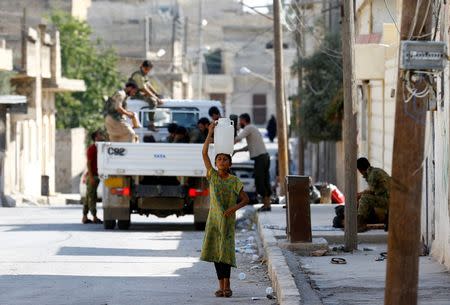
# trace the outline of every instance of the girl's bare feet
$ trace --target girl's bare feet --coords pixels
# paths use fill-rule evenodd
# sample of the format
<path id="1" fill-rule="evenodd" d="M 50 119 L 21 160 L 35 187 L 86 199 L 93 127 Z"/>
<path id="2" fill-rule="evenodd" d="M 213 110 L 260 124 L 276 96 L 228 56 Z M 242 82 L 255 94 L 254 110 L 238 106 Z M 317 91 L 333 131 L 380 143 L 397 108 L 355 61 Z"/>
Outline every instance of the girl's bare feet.
<path id="1" fill-rule="evenodd" d="M 216 297 L 224 297 L 225 295 L 224 296 L 224 291 L 220 289 L 216 291 L 215 294 Z"/>
<path id="2" fill-rule="evenodd" d="M 224 297 L 228 298 L 232 296 L 232 294 L 233 294 L 231 289 L 227 289 L 223 291 L 223 293 Z"/>
<path id="3" fill-rule="evenodd" d="M 224 288 L 223 293 L 225 298 L 226 297 L 228 298 L 232 296 L 232 291 L 230 287 L 230 280 L 229 278 L 225 278 L 224 281 Z"/>

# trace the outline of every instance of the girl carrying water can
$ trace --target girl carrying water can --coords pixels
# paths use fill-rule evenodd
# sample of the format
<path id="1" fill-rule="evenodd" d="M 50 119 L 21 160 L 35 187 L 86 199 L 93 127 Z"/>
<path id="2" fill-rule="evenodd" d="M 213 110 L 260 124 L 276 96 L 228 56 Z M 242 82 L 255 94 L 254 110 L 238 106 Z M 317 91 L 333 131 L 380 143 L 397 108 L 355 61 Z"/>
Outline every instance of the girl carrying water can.
<path id="1" fill-rule="evenodd" d="M 235 212 L 249 203 L 248 195 L 243 191 L 243 183 L 235 176 L 230 174 L 230 170 L 232 163 L 232 159 L 231 155 L 219 153 L 215 156 L 215 163 L 217 170 L 213 168 L 208 152 L 216 123 L 210 124 L 207 138 L 204 144 L 202 153 L 205 166 L 207 170 L 207 178 L 209 182 L 210 190 L 210 209 L 206 225 L 201 255 L 200 259 L 204 261 L 213 262 L 216 270 L 219 283 L 219 288 L 215 293 L 215 297 L 232 297 L 232 292 L 230 285 L 230 277 L 231 267 L 236 267 L 235 250 Z"/>

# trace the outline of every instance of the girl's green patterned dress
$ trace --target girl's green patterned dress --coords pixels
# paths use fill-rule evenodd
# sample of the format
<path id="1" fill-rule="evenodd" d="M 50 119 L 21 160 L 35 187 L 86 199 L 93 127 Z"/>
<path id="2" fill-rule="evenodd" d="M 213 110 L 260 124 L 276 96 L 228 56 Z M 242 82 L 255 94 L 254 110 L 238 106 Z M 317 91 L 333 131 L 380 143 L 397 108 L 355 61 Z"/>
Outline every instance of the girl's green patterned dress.
<path id="1" fill-rule="evenodd" d="M 208 176 L 208 180 L 210 185 L 210 209 L 206 225 L 201 255 L 200 259 L 204 261 L 220 263 L 226 263 L 236 268 L 235 251 L 235 216 L 226 217 L 222 214 L 229 208 L 237 204 L 239 194 L 243 187 L 242 183 L 236 176 L 230 175 L 225 179 L 221 178 L 215 169 L 211 169 Z"/>

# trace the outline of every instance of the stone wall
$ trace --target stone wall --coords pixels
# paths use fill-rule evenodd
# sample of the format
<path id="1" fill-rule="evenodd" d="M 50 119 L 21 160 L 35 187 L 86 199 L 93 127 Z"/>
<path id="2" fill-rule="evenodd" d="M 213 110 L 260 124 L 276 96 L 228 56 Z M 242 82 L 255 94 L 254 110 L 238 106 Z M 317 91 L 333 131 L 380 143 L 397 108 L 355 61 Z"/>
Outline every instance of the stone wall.
<path id="1" fill-rule="evenodd" d="M 75 128 L 68 130 L 58 130 L 56 134 L 56 191 L 63 193 L 79 193 L 79 188 L 80 178 L 86 167 L 86 131 L 82 128 Z"/>
<path id="2" fill-rule="evenodd" d="M 25 23 L 26 27 L 33 27 L 37 24 L 44 23 L 48 23 L 48 17 L 53 10 L 60 10 L 69 13 L 82 20 L 86 19 L 88 10 L 91 4 L 91 0 L 13 0 L 0 0 L 1 23 L 0 24 L 0 37 L 6 41 L 6 45 L 13 50 L 14 67 L 22 67 L 21 57 L 21 43 L 22 45 L 21 31 L 24 14 L 24 8 L 26 8 L 26 14 Z"/>

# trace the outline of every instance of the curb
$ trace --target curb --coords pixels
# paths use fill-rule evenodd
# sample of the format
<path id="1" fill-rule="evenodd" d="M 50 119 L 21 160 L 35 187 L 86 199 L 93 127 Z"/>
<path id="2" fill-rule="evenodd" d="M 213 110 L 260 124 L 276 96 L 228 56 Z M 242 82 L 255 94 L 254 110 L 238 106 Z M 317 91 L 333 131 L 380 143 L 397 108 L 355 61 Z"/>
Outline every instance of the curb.
<path id="1" fill-rule="evenodd" d="M 277 245 L 277 241 L 273 233 L 270 229 L 263 228 L 262 224 L 260 223 L 258 215 L 256 216 L 258 232 L 262 242 L 267 262 L 269 275 L 277 295 L 279 305 L 297 305 L 301 304 L 301 297 L 291 272 L 288 266 L 285 258 L 281 250 Z"/>
<path id="2" fill-rule="evenodd" d="M 387 232 L 377 233 L 371 233 L 370 231 L 363 233 L 358 233 L 358 243 L 384 244 L 387 243 Z M 336 234 L 324 232 L 316 231 L 312 231 L 312 238 L 322 238 L 326 240 L 330 244 L 344 244 L 345 242 L 344 238 L 345 238 L 343 234 L 338 235 Z M 286 234 L 284 233 L 286 229 L 285 227 L 280 227 L 276 233 L 283 232 L 282 234 L 273 234 L 278 239 L 286 239 Z"/>

